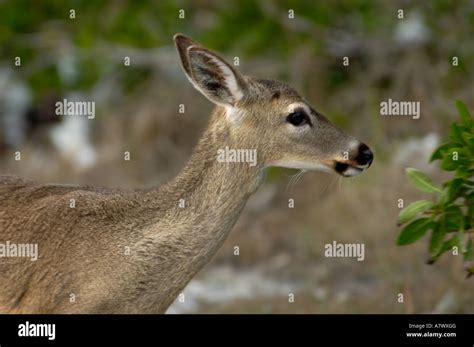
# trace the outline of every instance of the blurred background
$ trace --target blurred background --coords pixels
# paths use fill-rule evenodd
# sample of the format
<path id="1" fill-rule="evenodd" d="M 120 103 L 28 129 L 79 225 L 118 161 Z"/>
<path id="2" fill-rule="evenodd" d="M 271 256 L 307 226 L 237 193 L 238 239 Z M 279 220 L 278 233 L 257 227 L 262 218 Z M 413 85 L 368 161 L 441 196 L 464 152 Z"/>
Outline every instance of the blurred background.
<path id="1" fill-rule="evenodd" d="M 295 181 L 295 171 L 271 169 L 266 182 L 249 202 L 228 240 L 215 258 L 185 289 L 184 302 L 176 301 L 169 313 L 474 313 L 474 279 L 465 279 L 461 258 L 446 253 L 436 265 L 427 265 L 427 240 L 405 247 L 396 247 L 398 198 L 407 204 L 424 196 L 411 187 L 403 172 L 407 166 L 422 169 L 439 182 L 450 177 L 440 171 L 437 164 L 427 165 L 429 155 L 446 133 L 449 123 L 457 117 L 453 100 L 462 99 L 473 110 L 474 102 L 474 2 L 439 0 L 421 2 L 405 1 L 218 1 L 0 1 L 0 173 L 14 174 L 39 181 L 133 188 L 158 186 L 177 174 L 189 156 L 209 118 L 213 106 L 190 85 L 183 74 L 171 36 L 182 31 L 232 61 L 237 56 L 243 74 L 284 80 L 294 86 L 316 109 L 375 150 L 375 164 L 361 177 L 341 180 L 335 175 L 308 173 Z M 421 118 L 380 116 L 380 102 L 388 99 L 421 102 Z M 96 118 L 56 116 L 54 103 L 63 99 L 96 102 Z M 365 260 L 360 262 L 353 258 L 325 258 L 325 243 L 365 243 Z M 124 151 L 130 151 L 131 161 L 124 161 Z M 350 58 L 350 66 L 342 66 L 345 55 Z M 295 208 L 288 208 L 288 199 L 295 199 Z M 14 160 L 16 151 L 21 151 L 21 161 Z M 404 294 L 404 303 L 398 302 L 398 293 Z M 185 113 L 178 112 L 180 104 L 185 105 Z M 453 67 L 453 57 L 458 57 L 458 65 Z"/>

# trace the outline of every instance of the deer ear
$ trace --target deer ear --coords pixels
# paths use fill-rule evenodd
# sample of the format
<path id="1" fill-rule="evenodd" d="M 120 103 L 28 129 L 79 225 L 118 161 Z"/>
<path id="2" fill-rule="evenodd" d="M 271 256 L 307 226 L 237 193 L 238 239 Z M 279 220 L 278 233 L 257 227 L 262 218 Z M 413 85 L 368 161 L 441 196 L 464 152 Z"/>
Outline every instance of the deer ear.
<path id="1" fill-rule="evenodd" d="M 198 44 L 187 37 L 179 34 L 174 36 L 176 44 L 186 76 L 199 91 L 211 101 L 219 105 L 228 106 L 233 106 L 244 96 L 246 85 L 244 78 L 226 62 L 216 54 L 202 47 Z"/>
<path id="2" fill-rule="evenodd" d="M 192 46 L 200 47 L 200 44 L 188 37 L 182 34 L 176 34 L 173 38 L 177 49 L 179 54 L 183 69 L 185 73 L 188 78 L 192 83 L 191 76 L 191 71 L 189 65 L 189 60 L 187 54 L 187 49 Z"/>

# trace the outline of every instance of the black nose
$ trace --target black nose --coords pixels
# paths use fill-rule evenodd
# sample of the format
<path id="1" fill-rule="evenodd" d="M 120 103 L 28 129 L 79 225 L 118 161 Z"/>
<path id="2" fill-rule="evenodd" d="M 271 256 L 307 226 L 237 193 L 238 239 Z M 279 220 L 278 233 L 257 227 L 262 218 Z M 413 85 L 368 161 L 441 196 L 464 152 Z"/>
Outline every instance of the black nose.
<path id="1" fill-rule="evenodd" d="M 357 156 L 355 159 L 358 164 L 362 165 L 366 165 L 370 166 L 373 161 L 373 153 L 366 144 L 361 144 L 359 147 Z"/>

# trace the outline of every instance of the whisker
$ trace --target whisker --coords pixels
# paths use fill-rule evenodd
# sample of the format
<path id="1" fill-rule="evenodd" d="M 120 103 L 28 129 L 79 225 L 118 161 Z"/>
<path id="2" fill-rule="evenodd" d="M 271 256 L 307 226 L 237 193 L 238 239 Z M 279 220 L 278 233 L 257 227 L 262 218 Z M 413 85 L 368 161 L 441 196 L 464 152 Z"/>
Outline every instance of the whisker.
<path id="1" fill-rule="evenodd" d="M 323 189 L 323 194 L 329 193 L 334 190 L 334 188 L 337 184 L 340 177 L 335 175 L 328 175 L 328 178 L 327 183 Z"/>
<path id="2" fill-rule="evenodd" d="M 305 170 L 300 170 L 300 171 L 291 177 L 286 189 L 288 191 L 289 191 L 294 187 L 304 174 L 304 173 L 308 172 Z"/>

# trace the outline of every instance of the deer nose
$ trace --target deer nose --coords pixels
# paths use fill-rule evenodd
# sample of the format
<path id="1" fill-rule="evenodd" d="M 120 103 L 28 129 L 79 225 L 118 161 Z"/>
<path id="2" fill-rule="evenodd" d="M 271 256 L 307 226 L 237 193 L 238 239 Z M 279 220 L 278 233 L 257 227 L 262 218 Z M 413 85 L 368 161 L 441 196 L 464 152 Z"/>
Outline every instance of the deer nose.
<path id="1" fill-rule="evenodd" d="M 359 147 L 358 150 L 358 154 L 355 160 L 359 165 L 367 165 L 367 167 L 369 167 L 373 161 L 373 153 L 368 146 L 362 143 Z"/>

